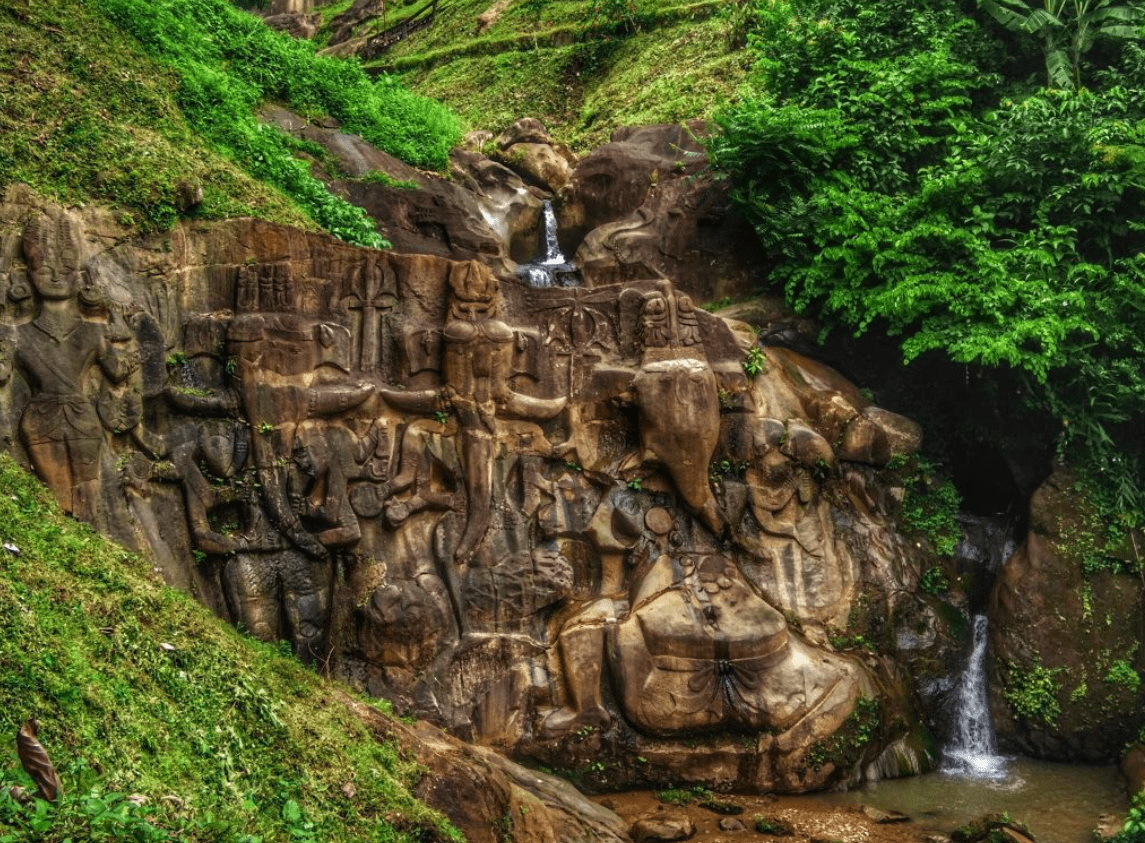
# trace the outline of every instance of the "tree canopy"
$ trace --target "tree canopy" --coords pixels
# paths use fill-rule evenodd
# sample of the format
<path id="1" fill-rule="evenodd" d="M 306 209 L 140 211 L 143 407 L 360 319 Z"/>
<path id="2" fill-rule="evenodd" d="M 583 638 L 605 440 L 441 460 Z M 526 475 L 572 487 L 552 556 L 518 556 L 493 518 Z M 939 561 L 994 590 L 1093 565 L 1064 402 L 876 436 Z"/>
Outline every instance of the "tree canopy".
<path id="1" fill-rule="evenodd" d="M 1088 474 L 1105 510 L 1121 528 L 1145 521 L 1145 468 L 1141 433 L 1145 428 L 1145 149 L 1145 55 L 1135 38 L 1091 39 L 1073 53 L 1072 84 L 1049 88 L 1037 62 L 1037 29 L 1011 33 L 986 14 L 968 11 L 952 0 L 870 3 L 860 0 L 781 0 L 756 3 L 749 44 L 755 59 L 749 90 L 741 102 L 723 113 L 711 150 L 714 162 L 732 179 L 735 198 L 777 260 L 772 274 L 797 309 L 812 308 L 828 324 L 860 333 L 876 329 L 899 339 L 905 362 L 935 350 L 955 361 L 1018 377 L 1024 388 L 1013 398 L 1060 423 L 1059 453 Z M 1129 36 L 1145 19 L 1139 7 L 1116 6 L 1117 35 Z"/>

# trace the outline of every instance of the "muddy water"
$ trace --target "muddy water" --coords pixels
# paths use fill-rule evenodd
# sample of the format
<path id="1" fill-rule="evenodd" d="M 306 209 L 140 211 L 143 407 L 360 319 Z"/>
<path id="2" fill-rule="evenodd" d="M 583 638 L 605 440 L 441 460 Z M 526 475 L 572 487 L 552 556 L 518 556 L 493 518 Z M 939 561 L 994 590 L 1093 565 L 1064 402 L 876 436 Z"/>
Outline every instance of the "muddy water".
<path id="1" fill-rule="evenodd" d="M 1095 767 L 1059 764 L 1014 758 L 1006 760 L 1004 772 L 997 778 L 972 778 L 947 772 L 940 772 L 912 778 L 879 782 L 848 793 L 822 794 L 805 798 L 827 805 L 871 805 L 908 814 L 923 830 L 947 833 L 968 820 L 985 813 L 1006 811 L 1015 819 L 1025 822 L 1039 843 L 1089 843 L 1099 814 L 1117 814 L 1123 817 L 1128 805 L 1122 780 L 1116 767 Z"/>

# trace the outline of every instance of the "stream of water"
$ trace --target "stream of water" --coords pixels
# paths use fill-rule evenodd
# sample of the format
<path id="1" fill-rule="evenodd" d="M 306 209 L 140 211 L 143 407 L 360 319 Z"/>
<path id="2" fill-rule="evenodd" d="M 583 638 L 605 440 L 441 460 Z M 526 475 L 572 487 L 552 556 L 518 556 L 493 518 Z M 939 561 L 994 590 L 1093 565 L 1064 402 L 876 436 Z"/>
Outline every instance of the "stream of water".
<path id="1" fill-rule="evenodd" d="M 518 274 L 534 287 L 578 286 L 575 266 L 563 254 L 558 244 L 556 218 L 550 201 L 545 199 L 543 209 L 544 231 L 545 242 L 543 254 L 531 263 L 523 264 L 518 268 Z"/>
<path id="2" fill-rule="evenodd" d="M 1100 767 L 1059 764 L 998 755 L 988 699 L 986 665 L 989 621 L 985 615 L 974 616 L 971 651 L 952 697 L 952 727 L 938 773 L 871 783 L 855 791 L 810 797 L 834 804 L 869 804 L 884 810 L 904 812 L 928 831 L 946 834 L 973 818 L 992 812 L 1007 812 L 1014 818 L 1027 824 L 1038 843 L 1089 843 L 1100 814 L 1124 814 L 1128 805 L 1121 776 L 1116 766 Z"/>
<path id="3" fill-rule="evenodd" d="M 946 834 L 975 817 L 992 812 L 1007 812 L 1014 818 L 1027 824 L 1038 843 L 1092 843 L 1092 832 L 1101 814 L 1124 814 L 1128 806 L 1120 773 L 1115 766 L 1098 767 L 1052 763 L 1017 757 L 1005 758 L 1005 776 L 974 778 L 954 772 L 942 771 L 919 776 L 876 782 L 846 793 L 829 793 L 806 797 L 832 804 L 865 805 L 904 812 L 928 831 Z"/>
<path id="4" fill-rule="evenodd" d="M 991 780 L 1004 780 L 1007 776 L 1007 760 L 998 755 L 988 700 L 985 663 L 988 638 L 988 620 L 986 615 L 977 615 L 973 621 L 972 649 L 965 669 L 962 673 L 954 699 L 956 709 L 953 732 L 943 752 L 943 769 L 951 774 Z"/>

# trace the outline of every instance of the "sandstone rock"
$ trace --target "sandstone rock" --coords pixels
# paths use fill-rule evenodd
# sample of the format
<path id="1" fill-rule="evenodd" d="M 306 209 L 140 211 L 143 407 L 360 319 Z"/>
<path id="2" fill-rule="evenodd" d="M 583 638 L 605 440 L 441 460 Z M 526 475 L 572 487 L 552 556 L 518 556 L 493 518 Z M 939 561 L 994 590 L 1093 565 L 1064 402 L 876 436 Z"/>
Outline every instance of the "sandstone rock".
<path id="1" fill-rule="evenodd" d="M 1081 558 L 1087 551 L 1085 535 L 1095 528 L 1086 526 L 1073 476 L 1060 465 L 1030 499 L 1028 537 L 1003 567 L 990 596 L 993 710 L 1000 746 L 1055 760 L 1113 764 L 1145 720 L 1145 691 L 1104 680 L 1115 658 L 1138 666 L 1139 633 L 1142 610 L 1140 583 L 1136 577 L 1102 571 L 1084 577 Z M 1003 696 L 1008 688 L 1022 694 L 1024 677 L 1037 670 L 1051 671 L 1052 696 L 1039 699 L 1050 709 L 1023 717 L 1012 710 Z"/>
<path id="2" fill-rule="evenodd" d="M 473 186 L 525 208 L 537 196 L 476 153 L 459 153 L 457 185 L 422 177 L 423 191 L 372 185 L 363 202 L 395 196 L 386 214 L 409 213 L 411 253 L 379 252 L 256 220 L 183 224 L 163 237 L 129 237 L 105 211 L 57 208 L 16 187 L 0 205 L 0 288 L 8 298 L 0 338 L 0 419 L 14 454 L 38 471 L 65 508 L 154 557 L 165 577 L 266 640 L 289 640 L 299 656 L 468 738 L 539 764 L 582 771 L 591 785 L 616 788 L 668 781 L 797 793 L 863 774 L 884 750 L 915 727 L 891 667 L 831 651 L 827 633 L 847 624 L 860 583 L 872 610 L 891 614 L 917 565 L 894 534 L 875 471 L 838 454 L 838 433 L 871 407 L 840 375 L 786 350 L 764 349 L 767 365 L 749 381 L 742 366 L 751 343 L 664 278 L 582 289 L 535 289 L 504 279 L 479 260 L 451 261 L 415 239 L 440 224 L 443 254 L 478 253 L 495 265 L 505 241 L 461 216 L 480 211 Z M 516 827 L 549 840 L 562 823 L 528 807 L 543 787 L 490 757 L 502 775 L 493 784 L 425 783 L 478 838 L 509 805 Z M 879 740 L 812 765 L 810 750 L 843 730 L 863 698 L 883 695 L 889 725 Z M 348 162 L 381 160 L 330 125 L 315 127 L 278 111 L 279 125 L 323 139 Z M 62 331 L 73 338 L 64 350 L 44 341 Z"/>
<path id="3" fill-rule="evenodd" d="M 568 161 L 563 157 L 549 144 L 520 142 L 508 148 L 501 159 L 507 166 L 519 175 L 527 182 L 551 193 L 559 191 L 569 182 L 571 171 Z"/>
<path id="4" fill-rule="evenodd" d="M 541 121 L 535 118 L 519 118 L 496 138 L 496 143 L 499 149 L 506 151 L 516 144 L 538 144 L 551 145 L 554 141 Z"/>
<path id="5" fill-rule="evenodd" d="M 1110 841 L 1115 839 L 1119 834 L 1124 823 L 1123 818 L 1108 814 L 1104 814 L 1099 816 L 1093 832 L 1095 838 L 1099 841 Z"/>
<path id="6" fill-rule="evenodd" d="M 379 740 L 395 740 L 424 770 L 414 790 L 418 797 L 444 814 L 471 843 L 543 843 L 595 843 L 599 841 L 627 843 L 628 837 L 622 820 L 607 809 L 590 801 L 565 781 L 520 766 L 491 751 L 467 745 L 422 721 L 408 727 L 382 716 L 378 711 L 342 694 L 338 700 L 367 725 Z"/>
<path id="7" fill-rule="evenodd" d="M 874 806 L 868 805 L 864 805 L 860 808 L 863 814 L 876 823 L 881 824 L 892 824 L 906 822 L 910 821 L 910 817 L 898 811 L 885 811 Z"/>
<path id="8" fill-rule="evenodd" d="M 1132 744 L 1124 753 L 1120 762 L 1120 768 L 1127 784 L 1127 790 L 1131 795 L 1145 791 L 1145 745 L 1138 741 Z"/>
<path id="9" fill-rule="evenodd" d="M 696 832 L 695 826 L 691 819 L 684 813 L 664 812 L 643 817 L 634 822 L 630 831 L 631 838 L 638 843 L 649 843 L 653 841 L 660 843 L 690 839 Z"/>

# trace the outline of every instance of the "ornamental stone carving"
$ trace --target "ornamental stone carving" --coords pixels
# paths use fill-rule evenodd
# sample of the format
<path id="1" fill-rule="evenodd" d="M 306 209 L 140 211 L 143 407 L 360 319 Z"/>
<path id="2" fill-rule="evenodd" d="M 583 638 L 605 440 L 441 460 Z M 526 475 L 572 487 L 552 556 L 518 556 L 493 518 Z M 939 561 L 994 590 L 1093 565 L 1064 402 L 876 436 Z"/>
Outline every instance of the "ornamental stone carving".
<path id="1" fill-rule="evenodd" d="M 851 774 L 842 764 L 814 761 L 889 680 L 882 667 L 833 650 L 828 638 L 841 629 L 863 571 L 893 590 L 910 565 L 874 494 L 853 497 L 880 461 L 918 446 L 905 419 L 862 405 L 808 362 L 770 354 L 765 372 L 750 380 L 742 366 L 755 335 L 701 310 L 663 277 L 601 287 L 532 289 L 475 261 L 375 252 L 253 220 L 182 229 L 164 242 L 117 239 L 112 221 L 29 204 L 0 205 L 0 279 L 6 294 L 0 350 L 0 419 L 9 427 L 9 447 L 46 481 L 66 510 L 151 553 L 165 575 L 259 638 L 289 641 L 300 657 L 466 737 L 545 764 L 570 767 L 586 752 L 615 761 L 610 784 L 737 780 L 744 786 L 802 791 Z M 894 741 L 911 727 L 900 717 L 880 740 Z"/>

